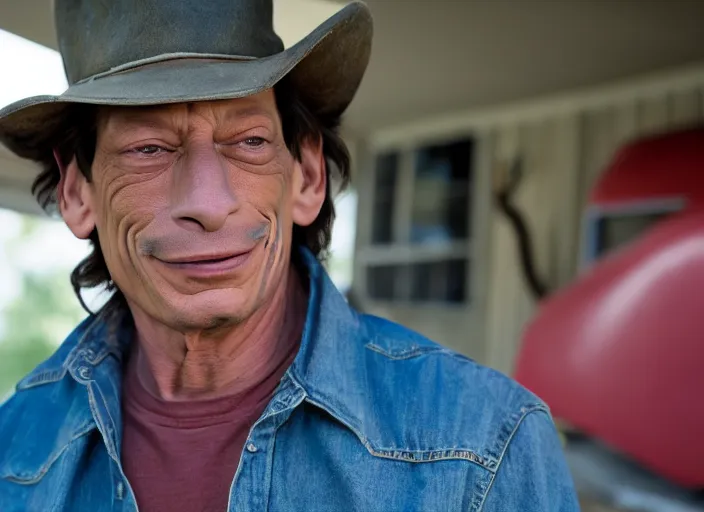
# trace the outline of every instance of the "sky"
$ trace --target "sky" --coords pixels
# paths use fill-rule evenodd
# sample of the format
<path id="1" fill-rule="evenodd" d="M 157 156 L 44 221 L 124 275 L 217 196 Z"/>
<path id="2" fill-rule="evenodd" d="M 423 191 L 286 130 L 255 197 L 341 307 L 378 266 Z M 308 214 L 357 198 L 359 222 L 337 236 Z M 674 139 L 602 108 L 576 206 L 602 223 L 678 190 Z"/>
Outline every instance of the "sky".
<path id="1" fill-rule="evenodd" d="M 0 83 L 0 107 L 29 96 L 45 94 L 59 94 L 66 89 L 67 84 L 60 55 L 55 51 L 15 35 L 6 31 L 0 30 L 0 67 L 3 71 L 4 76 Z"/>
<path id="2" fill-rule="evenodd" d="M 44 222 L 39 235 L 27 240 L 13 250 L 9 249 L 7 242 L 19 233 L 21 218 L 18 214 L 0 208 L 0 312 L 20 291 L 19 285 L 21 272 L 29 268 L 42 270 L 65 269 L 67 273 L 88 253 L 88 244 L 75 238 L 62 222 L 48 219 Z M 55 51 L 27 40 L 0 29 L 0 69 L 4 71 L 0 82 L 0 108 L 25 97 L 43 94 L 60 94 L 66 89 L 67 84 L 60 55 Z M 349 287 L 351 275 L 351 262 L 354 244 L 356 213 L 356 194 L 347 192 L 337 200 L 338 215 L 334 230 L 331 250 L 333 257 L 348 261 L 342 272 L 337 272 L 332 277 L 341 288 Z M 326 2 L 318 1 L 310 2 L 320 7 L 320 12 L 316 12 L 317 19 L 312 20 L 314 25 L 334 12 Z M 307 33 L 308 28 L 289 27 L 284 38 L 288 45 L 296 41 L 300 35 Z"/>

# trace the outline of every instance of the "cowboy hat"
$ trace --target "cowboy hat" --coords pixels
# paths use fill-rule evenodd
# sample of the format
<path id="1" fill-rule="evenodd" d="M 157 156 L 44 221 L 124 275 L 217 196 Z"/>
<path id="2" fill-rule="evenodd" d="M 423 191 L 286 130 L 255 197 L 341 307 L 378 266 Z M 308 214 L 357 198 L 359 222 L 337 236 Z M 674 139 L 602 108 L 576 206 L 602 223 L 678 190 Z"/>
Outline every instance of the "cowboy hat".
<path id="1" fill-rule="evenodd" d="M 271 88 L 286 75 L 304 102 L 315 112 L 322 115 L 340 115 L 353 98 L 365 72 L 371 51 L 372 21 L 368 8 L 358 1 L 347 5 L 295 45 L 286 49 L 273 28 L 273 0 L 55 0 L 55 19 L 59 46 L 70 87 L 60 96 L 35 96 L 18 101 L 0 110 L 0 141 L 21 157 L 37 160 L 54 148 L 47 147 L 52 133 L 60 129 L 72 104 L 124 106 L 154 105 L 244 97 Z"/>

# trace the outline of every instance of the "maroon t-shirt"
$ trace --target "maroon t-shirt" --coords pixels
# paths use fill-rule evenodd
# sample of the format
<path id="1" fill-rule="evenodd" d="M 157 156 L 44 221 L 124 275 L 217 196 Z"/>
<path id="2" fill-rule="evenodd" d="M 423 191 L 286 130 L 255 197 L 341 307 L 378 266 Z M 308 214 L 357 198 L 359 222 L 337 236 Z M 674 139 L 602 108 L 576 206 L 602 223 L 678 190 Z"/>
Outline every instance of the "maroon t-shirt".
<path id="1" fill-rule="evenodd" d="M 156 397 L 146 390 L 137 375 L 134 364 L 128 364 L 124 384 L 123 406 L 124 422 L 122 456 L 124 472 L 135 494 L 140 512 L 168 511 L 173 512 L 226 512 L 229 498 L 229 492 L 250 428 L 261 415 L 293 357 L 287 357 L 278 367 L 263 377 L 256 386 L 238 395 L 205 401 L 185 402 L 167 402 Z"/>

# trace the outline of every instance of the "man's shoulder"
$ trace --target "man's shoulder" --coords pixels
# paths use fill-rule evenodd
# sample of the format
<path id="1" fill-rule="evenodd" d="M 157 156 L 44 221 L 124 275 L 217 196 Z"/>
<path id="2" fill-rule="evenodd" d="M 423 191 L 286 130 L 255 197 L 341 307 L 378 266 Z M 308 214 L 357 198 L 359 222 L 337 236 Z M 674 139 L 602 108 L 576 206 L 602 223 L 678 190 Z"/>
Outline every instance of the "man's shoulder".
<path id="1" fill-rule="evenodd" d="M 424 395 L 431 399 L 439 394 L 473 398 L 470 402 L 459 402 L 457 406 L 468 406 L 474 411 L 479 404 L 486 406 L 485 410 L 500 413 L 533 406 L 546 408 L 544 402 L 531 392 L 510 377 L 496 370 L 483 365 L 466 356 L 433 341 L 419 333 L 391 321 L 373 316 L 365 315 L 361 318 L 368 335 L 366 348 L 380 356 L 376 361 L 387 372 L 394 366 L 398 366 L 409 383 L 424 391 Z"/>
<path id="2" fill-rule="evenodd" d="M 542 400 L 508 376 L 482 365 L 415 332 L 393 322 L 373 316 L 361 315 L 360 321 L 366 334 L 366 383 L 369 388 L 368 399 L 373 402 L 372 408 L 383 413 L 383 426 L 376 431 L 386 433 L 387 438 L 378 440 L 380 446 L 403 447 L 421 458 L 464 457 L 485 465 L 490 469 L 495 468 L 514 434 L 527 415 L 537 413 L 549 415 L 549 410 Z"/>

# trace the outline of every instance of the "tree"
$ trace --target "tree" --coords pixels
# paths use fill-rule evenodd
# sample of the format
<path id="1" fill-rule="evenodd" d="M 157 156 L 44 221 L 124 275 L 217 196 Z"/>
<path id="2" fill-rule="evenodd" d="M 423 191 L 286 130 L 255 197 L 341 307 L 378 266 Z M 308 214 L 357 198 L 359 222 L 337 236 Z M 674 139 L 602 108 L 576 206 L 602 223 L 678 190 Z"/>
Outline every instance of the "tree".
<path id="1" fill-rule="evenodd" d="M 56 349 L 59 342 L 85 315 L 73 294 L 69 281 L 68 269 L 59 268 L 41 272 L 37 271 L 23 272 L 21 278 L 22 291 L 2 313 L 3 327 L 0 342 L 0 399 L 12 390 L 13 386 L 39 363 L 49 357 Z M 35 235 L 40 219 L 24 218 L 22 232 L 10 244 L 20 244 Z"/>

